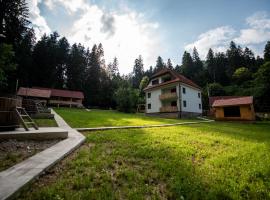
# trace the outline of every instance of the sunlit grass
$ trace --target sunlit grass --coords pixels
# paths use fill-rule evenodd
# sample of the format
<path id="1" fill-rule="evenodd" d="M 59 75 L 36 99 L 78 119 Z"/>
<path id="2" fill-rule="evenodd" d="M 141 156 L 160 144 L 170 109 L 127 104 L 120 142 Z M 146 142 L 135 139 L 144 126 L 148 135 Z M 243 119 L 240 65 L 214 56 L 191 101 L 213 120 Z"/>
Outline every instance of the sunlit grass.
<path id="1" fill-rule="evenodd" d="M 111 110 L 95 110 L 87 111 L 83 109 L 58 108 L 54 110 L 63 117 L 66 122 L 73 127 L 79 128 L 92 127 L 116 126 L 124 126 L 147 125 L 159 124 L 172 123 L 177 123 L 187 121 L 191 121 L 191 119 L 166 119 L 162 118 L 145 116 L 144 114 L 124 113 Z"/>
<path id="2" fill-rule="evenodd" d="M 186 126 L 144 129 L 114 130 L 98 132 L 92 132 L 88 134 L 86 143 L 79 151 L 73 160 L 69 160 L 52 181 L 47 184 L 36 184 L 29 193 L 24 194 L 23 199 L 270 199 L 270 170 L 269 166 L 270 160 L 270 124 L 243 124 L 218 122 L 218 123 L 199 124 Z"/>

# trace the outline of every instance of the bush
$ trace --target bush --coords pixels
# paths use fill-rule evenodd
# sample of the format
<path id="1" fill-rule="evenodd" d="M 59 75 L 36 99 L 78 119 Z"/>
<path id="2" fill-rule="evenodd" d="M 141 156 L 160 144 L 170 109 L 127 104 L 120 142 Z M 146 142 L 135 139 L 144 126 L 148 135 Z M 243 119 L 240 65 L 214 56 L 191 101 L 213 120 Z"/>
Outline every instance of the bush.
<path id="1" fill-rule="evenodd" d="M 135 112 L 137 103 L 138 102 L 139 94 L 138 90 L 136 90 L 130 87 L 120 87 L 115 93 L 115 100 L 117 104 L 117 109 L 122 112 L 128 112 L 126 113 Z"/>

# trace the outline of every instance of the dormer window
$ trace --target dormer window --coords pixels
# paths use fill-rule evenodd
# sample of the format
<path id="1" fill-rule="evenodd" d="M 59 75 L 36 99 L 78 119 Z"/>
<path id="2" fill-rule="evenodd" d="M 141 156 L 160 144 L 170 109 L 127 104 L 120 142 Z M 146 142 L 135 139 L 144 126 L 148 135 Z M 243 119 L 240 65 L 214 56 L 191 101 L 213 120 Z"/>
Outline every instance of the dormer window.
<path id="1" fill-rule="evenodd" d="M 156 85 L 159 84 L 159 79 L 156 79 L 152 81 L 152 85 Z"/>

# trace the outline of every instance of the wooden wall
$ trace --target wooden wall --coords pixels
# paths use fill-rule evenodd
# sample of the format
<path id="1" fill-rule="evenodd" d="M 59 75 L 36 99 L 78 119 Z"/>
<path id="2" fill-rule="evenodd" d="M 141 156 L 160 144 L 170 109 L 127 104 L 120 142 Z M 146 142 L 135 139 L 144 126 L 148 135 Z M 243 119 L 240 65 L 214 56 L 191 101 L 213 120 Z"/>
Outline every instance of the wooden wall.
<path id="1" fill-rule="evenodd" d="M 215 116 L 216 120 L 255 120 L 255 114 L 253 105 L 241 105 L 240 108 L 240 113 L 241 117 L 224 117 L 224 111 L 223 107 L 217 107 L 213 110 L 215 110 Z"/>

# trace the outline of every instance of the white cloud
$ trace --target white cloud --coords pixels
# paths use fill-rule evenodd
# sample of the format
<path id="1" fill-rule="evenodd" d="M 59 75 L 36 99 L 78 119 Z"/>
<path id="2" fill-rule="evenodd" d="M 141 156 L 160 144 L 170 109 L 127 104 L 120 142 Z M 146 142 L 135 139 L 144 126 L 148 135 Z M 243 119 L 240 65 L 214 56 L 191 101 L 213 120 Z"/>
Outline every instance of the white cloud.
<path id="1" fill-rule="evenodd" d="M 114 57 L 117 57 L 119 61 L 119 69 L 121 73 L 130 73 L 134 64 L 134 60 L 141 54 L 144 60 L 144 66 L 147 67 L 154 64 L 157 56 L 161 53 L 162 48 L 161 47 L 161 40 L 158 35 L 158 30 L 159 24 L 155 22 L 153 23 L 147 21 L 142 13 L 138 13 L 123 5 L 117 12 L 108 12 L 97 6 L 89 3 L 84 0 L 46 0 L 45 4 L 50 9 L 54 9 L 55 6 L 63 6 L 70 15 L 74 16 L 74 22 L 68 32 L 60 33 L 62 35 L 67 37 L 70 43 L 81 43 L 90 48 L 95 44 L 102 43 L 105 53 L 105 59 L 107 63 L 113 60 Z M 76 15 L 79 11 L 80 15 Z"/>
<path id="2" fill-rule="evenodd" d="M 40 11 L 38 7 L 38 2 L 39 4 L 41 0 L 27 0 L 27 2 L 29 9 L 29 13 L 30 21 L 31 21 L 36 34 L 37 39 L 38 39 L 45 33 L 50 33 L 51 31 L 51 30 L 48 25 L 44 17 L 42 15 L 41 17 Z"/>
<path id="3" fill-rule="evenodd" d="M 193 51 L 192 50 L 195 46 L 203 59 L 206 55 L 209 49 L 210 48 L 211 48 L 215 51 L 224 51 L 226 48 L 228 44 L 228 40 L 229 40 L 234 36 L 235 32 L 235 30 L 228 26 L 223 26 L 208 31 L 200 35 L 199 34 L 198 40 L 185 46 L 185 50 L 189 51 Z"/>
<path id="4" fill-rule="evenodd" d="M 52 12 L 57 10 L 58 6 L 62 6 L 65 10 L 74 20 L 68 31 L 63 32 L 59 32 L 61 36 L 67 37 L 70 43 L 81 43 L 90 48 L 95 44 L 102 43 L 105 51 L 105 59 L 107 63 L 113 60 L 114 57 L 117 57 L 119 61 L 119 69 L 121 73 L 127 73 L 131 72 L 134 64 L 134 60 L 140 55 L 143 55 L 145 69 L 146 68 L 154 64 L 158 55 L 162 53 L 161 51 L 166 49 L 161 47 L 161 39 L 158 34 L 159 23 L 147 21 L 142 13 L 138 13 L 130 9 L 125 5 L 121 4 L 117 12 L 108 12 L 96 5 L 92 4 L 85 0 L 44 0 L 42 3 Z M 30 19 L 34 26 L 38 40 L 42 34 L 52 32 L 44 18 L 40 13 L 38 5 L 43 0 L 28 0 L 30 15 Z M 60 28 L 54 27 L 56 30 Z"/>
<path id="5" fill-rule="evenodd" d="M 247 28 L 237 31 L 231 27 L 225 26 L 219 27 L 208 31 L 200 35 L 196 41 L 189 44 L 185 46 L 185 50 L 191 51 L 195 45 L 203 59 L 205 57 L 210 47 L 215 51 L 225 51 L 228 46 L 230 41 L 234 41 L 238 44 L 243 46 L 244 45 L 249 47 L 253 47 L 260 44 L 264 44 L 268 40 L 270 40 L 270 20 L 266 12 L 256 12 L 251 16 L 246 19 Z M 257 55 L 262 53 L 258 53 L 258 48 L 255 48 L 255 52 Z"/>

